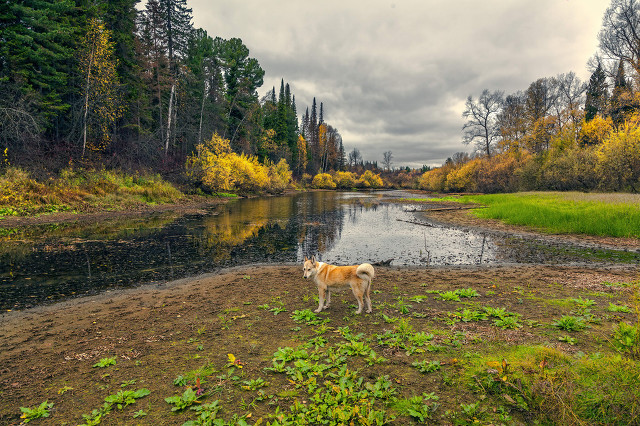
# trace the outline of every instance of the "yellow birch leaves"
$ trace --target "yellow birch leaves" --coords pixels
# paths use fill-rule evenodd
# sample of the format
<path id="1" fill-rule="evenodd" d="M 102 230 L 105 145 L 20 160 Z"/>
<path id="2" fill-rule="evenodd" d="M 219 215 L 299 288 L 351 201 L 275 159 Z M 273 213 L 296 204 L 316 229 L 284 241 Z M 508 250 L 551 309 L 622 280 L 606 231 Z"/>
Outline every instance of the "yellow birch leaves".
<path id="1" fill-rule="evenodd" d="M 84 119 L 84 143 L 86 147 L 95 150 L 103 150 L 109 145 L 111 138 L 111 128 L 115 121 L 121 117 L 124 111 L 119 94 L 119 79 L 117 73 L 117 61 L 114 55 L 114 44 L 110 39 L 111 33 L 99 19 L 91 19 L 88 24 L 87 31 L 81 47 L 79 62 L 81 75 L 83 79 Z"/>

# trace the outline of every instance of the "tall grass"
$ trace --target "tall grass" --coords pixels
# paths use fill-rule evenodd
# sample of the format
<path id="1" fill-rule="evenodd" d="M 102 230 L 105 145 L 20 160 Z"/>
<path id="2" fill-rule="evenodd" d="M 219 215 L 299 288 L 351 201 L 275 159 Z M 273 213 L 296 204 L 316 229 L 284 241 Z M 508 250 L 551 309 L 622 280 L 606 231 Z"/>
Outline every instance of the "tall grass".
<path id="1" fill-rule="evenodd" d="M 461 201 L 479 203 L 489 208 L 474 210 L 476 217 L 498 219 L 509 224 L 531 226 L 550 233 L 571 233 L 604 236 L 640 238 L 640 196 L 633 194 L 592 194 L 549 192 L 529 192 L 525 193 L 479 195 L 462 196 Z"/>
<path id="2" fill-rule="evenodd" d="M 59 176 L 40 181 L 34 179 L 24 170 L 12 167 L 0 175 L 0 216 L 13 215 L 22 216 L 69 210 L 82 211 L 100 209 L 122 209 L 141 204 L 156 204 L 177 202 L 185 196 L 170 183 L 165 181 L 158 175 L 131 175 L 120 171 L 104 170 L 64 169 Z"/>

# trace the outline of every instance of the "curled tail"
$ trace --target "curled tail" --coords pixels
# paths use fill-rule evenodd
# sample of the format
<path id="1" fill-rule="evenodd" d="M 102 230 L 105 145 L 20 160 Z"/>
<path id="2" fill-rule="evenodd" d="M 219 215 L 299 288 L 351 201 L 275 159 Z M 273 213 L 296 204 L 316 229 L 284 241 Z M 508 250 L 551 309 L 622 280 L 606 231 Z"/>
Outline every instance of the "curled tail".
<path id="1" fill-rule="evenodd" d="M 371 282 L 375 276 L 375 271 L 372 265 L 367 263 L 362 263 L 364 264 L 359 265 L 356 270 L 356 274 L 358 277 L 371 283 Z"/>

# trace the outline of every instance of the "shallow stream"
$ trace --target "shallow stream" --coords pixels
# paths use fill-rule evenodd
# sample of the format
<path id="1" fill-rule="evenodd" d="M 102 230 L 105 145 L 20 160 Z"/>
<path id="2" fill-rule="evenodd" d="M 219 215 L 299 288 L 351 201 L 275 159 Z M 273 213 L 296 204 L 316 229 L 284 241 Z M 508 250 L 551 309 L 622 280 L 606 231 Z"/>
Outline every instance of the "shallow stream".
<path id="1" fill-rule="evenodd" d="M 4 231 L 0 247 L 0 310 L 22 309 L 62 299 L 100 292 L 109 289 L 170 280 L 214 271 L 226 267 L 257 263 L 280 264 L 300 263 L 305 256 L 317 255 L 323 261 L 340 264 L 390 261 L 393 266 L 473 265 L 507 263 L 562 263 L 584 260 L 585 255 L 594 257 L 583 248 L 545 244 L 536 240 L 507 237 L 438 225 L 416 215 L 412 211 L 422 208 L 409 202 L 389 202 L 390 198 L 406 195 L 398 192 L 370 193 L 313 192 L 287 196 L 243 199 L 212 207 L 197 214 L 159 213 L 132 219 L 113 220 L 89 225 L 70 223 L 36 226 Z M 639 256 L 632 257 L 622 261 L 636 263 Z M 617 255 L 613 252 L 602 255 L 606 260 Z"/>

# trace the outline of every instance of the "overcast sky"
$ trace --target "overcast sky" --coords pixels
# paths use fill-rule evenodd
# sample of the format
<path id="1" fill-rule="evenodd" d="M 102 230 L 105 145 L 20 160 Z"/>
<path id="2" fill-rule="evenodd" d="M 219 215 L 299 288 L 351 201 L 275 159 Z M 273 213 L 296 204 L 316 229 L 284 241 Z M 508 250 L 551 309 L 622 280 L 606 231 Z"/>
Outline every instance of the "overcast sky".
<path id="1" fill-rule="evenodd" d="M 211 37 L 241 38 L 266 73 L 263 86 L 258 90 L 261 97 L 274 86 L 279 90 L 281 78 L 290 84 L 300 118 L 314 97 L 324 104 L 325 120 L 340 132 L 347 153 L 357 147 L 365 160 L 382 162 L 382 152 L 392 150 L 394 167 L 405 166 L 440 165 L 455 152 L 472 150 L 461 143 L 464 103 L 469 94 L 477 98 L 483 89 L 504 90 L 507 94 L 526 89 L 536 79 L 573 71 L 585 82 L 590 76 L 586 63 L 597 50 L 597 37 L 609 0 L 328 0 L 320 1 L 298 0 L 189 0 L 188 5 L 193 9 L 194 25 L 207 31 Z"/>

